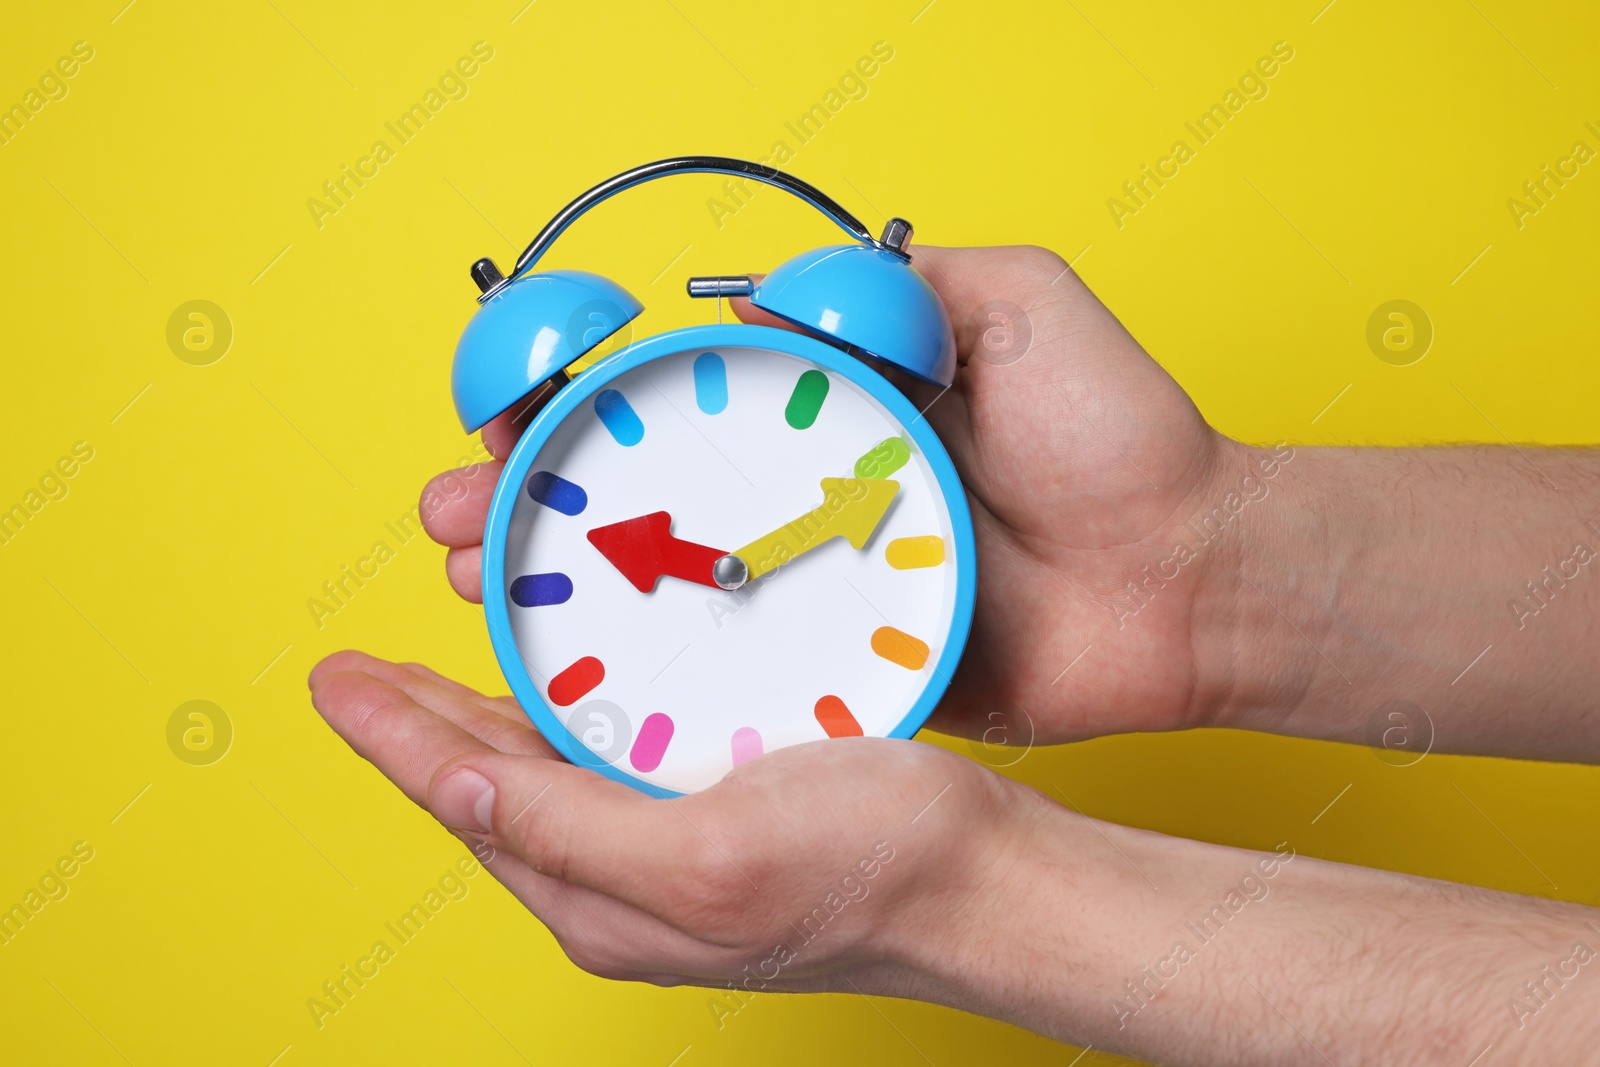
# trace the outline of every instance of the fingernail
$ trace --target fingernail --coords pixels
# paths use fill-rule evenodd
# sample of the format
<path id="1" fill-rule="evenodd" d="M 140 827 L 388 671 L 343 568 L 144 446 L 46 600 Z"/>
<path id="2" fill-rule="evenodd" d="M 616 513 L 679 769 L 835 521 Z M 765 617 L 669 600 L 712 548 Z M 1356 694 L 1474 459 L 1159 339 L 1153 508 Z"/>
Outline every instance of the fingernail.
<path id="1" fill-rule="evenodd" d="M 470 768 L 463 768 L 451 773 L 435 787 L 432 807 L 433 815 L 449 827 L 486 833 L 490 831 L 494 799 L 494 787 L 488 779 Z"/>

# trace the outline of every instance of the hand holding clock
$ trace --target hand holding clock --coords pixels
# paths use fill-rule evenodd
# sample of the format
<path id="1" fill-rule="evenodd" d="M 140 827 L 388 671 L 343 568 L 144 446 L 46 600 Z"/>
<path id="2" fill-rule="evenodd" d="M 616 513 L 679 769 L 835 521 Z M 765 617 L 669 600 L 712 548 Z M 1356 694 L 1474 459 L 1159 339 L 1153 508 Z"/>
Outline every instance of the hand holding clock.
<path id="1" fill-rule="evenodd" d="M 947 1003 L 1084 1045 L 1182 1064 L 1263 1064 L 1345 1062 L 1468 1063 L 1494 1040 L 1496 1062 L 1578 1062 L 1600 1042 L 1600 982 L 1570 982 L 1537 1026 L 1492 1030 L 1508 994 L 1555 961 L 1594 957 L 1594 910 L 1274 853 L 1258 854 L 1094 822 L 972 762 L 917 742 L 854 737 L 796 745 L 741 764 L 710 789 L 662 802 L 559 759 L 509 698 L 486 698 L 426 669 L 340 652 L 312 672 L 313 701 L 337 732 L 457 835 L 495 850 L 488 868 L 549 926 L 577 964 L 607 977 L 710 986 L 733 1013 L 757 990 L 868 992 Z M 1539 619 L 1540 641 L 1517 641 L 1500 575 L 1539 571 L 1526 546 L 1589 537 L 1579 520 L 1600 501 L 1600 457 L 1581 450 L 1545 450 L 1536 465 L 1509 449 L 1300 449 L 1278 459 L 1270 506 L 1258 494 L 1269 457 L 1223 438 L 1057 257 L 1038 249 L 918 249 L 913 263 L 933 281 L 957 326 L 963 368 L 951 392 L 906 387 L 949 448 L 971 498 L 982 574 L 973 638 L 934 726 L 975 736 L 1026 715 L 1041 742 L 1119 731 L 1220 724 L 1360 742 L 1371 710 L 1399 691 L 1427 700 L 1441 750 L 1600 760 L 1593 694 L 1600 693 L 1599 600 L 1577 589 Z M 424 509 L 460 595 L 477 600 L 481 532 L 498 462 L 450 507 Z M 1262 901 L 1196 964 L 1166 950 L 1170 936 L 1234 891 Z M 625 533 L 656 547 L 655 573 L 702 582 L 726 552 L 672 547 L 670 522 L 651 514 Z M 998 301 L 1025 314 L 1033 345 L 1017 359 L 1000 345 L 1006 323 L 988 317 Z M 1197 540 L 1190 524 L 1221 513 L 1225 530 L 1185 558 L 1173 546 Z M 1142 998 L 1130 985 L 1178 967 L 1200 971 Z M 492 454 L 506 456 L 518 429 L 505 417 L 484 430 Z M 1582 569 L 1595 557 L 1587 539 L 1553 557 Z M 1452 686 L 1470 659 L 1472 685 Z M 1521 710 L 1537 687 L 1538 713 Z"/>
<path id="2" fill-rule="evenodd" d="M 1219 552 L 1182 571 L 1123 633 L 1111 604 L 1145 563 L 1163 558 L 1195 505 L 1252 463 L 1248 453 L 1208 427 L 1186 395 L 1055 254 L 1036 248 L 951 249 L 918 246 L 912 263 L 935 286 L 956 328 L 961 371 L 954 389 L 900 382 L 946 445 L 970 496 L 981 576 L 972 637 L 951 689 L 928 725 L 966 737 L 993 736 L 997 714 L 1006 716 L 1011 742 L 1057 742 L 1110 732 L 1198 725 L 1215 710 L 1228 683 L 1200 657 L 1213 651 L 1189 622 L 1197 602 L 1231 595 L 1228 555 Z M 468 492 L 431 514 L 427 529 L 450 550 L 446 573 L 461 596 L 480 601 L 481 540 L 492 489 L 502 465 L 488 464 Z M 503 459 L 537 409 L 538 401 L 485 427 L 484 440 L 492 454 Z M 1027 327 L 1032 344 L 1022 355 L 995 347 L 1000 330 Z M 747 322 L 784 326 L 741 299 L 734 309 Z M 1003 299 L 1006 315 L 988 310 Z"/>

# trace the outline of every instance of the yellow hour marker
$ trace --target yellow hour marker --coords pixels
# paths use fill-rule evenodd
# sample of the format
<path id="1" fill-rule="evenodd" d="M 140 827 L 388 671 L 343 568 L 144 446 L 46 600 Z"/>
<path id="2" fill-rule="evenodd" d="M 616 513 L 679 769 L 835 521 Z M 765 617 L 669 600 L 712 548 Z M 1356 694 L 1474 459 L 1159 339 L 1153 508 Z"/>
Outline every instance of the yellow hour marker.
<path id="1" fill-rule="evenodd" d="M 894 539 L 886 546 L 885 559 L 892 568 L 903 570 L 934 567 L 943 564 L 945 557 L 944 542 L 940 536 L 920 536 Z"/>
<path id="2" fill-rule="evenodd" d="M 874 631 L 871 637 L 871 648 L 878 656 L 909 670 L 918 671 L 925 665 L 930 653 L 929 646 L 917 638 L 893 627 L 883 626 Z"/>

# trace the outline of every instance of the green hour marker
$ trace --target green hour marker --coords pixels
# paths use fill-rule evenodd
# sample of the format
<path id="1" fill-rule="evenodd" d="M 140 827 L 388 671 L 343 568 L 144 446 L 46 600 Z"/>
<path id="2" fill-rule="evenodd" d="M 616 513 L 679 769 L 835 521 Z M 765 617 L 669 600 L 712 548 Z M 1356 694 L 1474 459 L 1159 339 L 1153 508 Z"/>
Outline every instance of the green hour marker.
<path id="1" fill-rule="evenodd" d="M 863 479 L 878 479 L 885 478 L 901 468 L 909 460 L 911 453 L 908 443 L 901 437 L 892 437 L 880 442 L 857 460 L 854 469 L 855 477 Z"/>
<path id="2" fill-rule="evenodd" d="M 797 381 L 785 410 L 785 419 L 791 427 L 798 430 L 806 429 L 813 425 L 829 389 L 829 378 L 821 371 L 813 369 L 803 373 Z"/>

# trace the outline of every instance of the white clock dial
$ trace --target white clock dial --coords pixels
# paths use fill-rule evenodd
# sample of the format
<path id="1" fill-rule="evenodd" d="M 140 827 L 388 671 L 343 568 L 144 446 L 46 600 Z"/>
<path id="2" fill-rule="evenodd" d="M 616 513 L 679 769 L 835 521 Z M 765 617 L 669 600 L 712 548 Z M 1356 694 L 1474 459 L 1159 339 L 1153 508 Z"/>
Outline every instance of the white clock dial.
<path id="1" fill-rule="evenodd" d="M 712 785 L 740 761 L 789 745 L 847 735 L 886 736 L 904 721 L 928 685 L 951 633 L 957 602 L 952 515 L 934 471 L 897 418 L 854 381 L 800 357 L 757 347 L 692 348 L 645 362 L 614 377 L 565 417 L 539 449 L 517 491 L 505 542 L 504 580 L 512 638 L 530 677 L 551 710 L 598 759 L 657 787 L 685 793 Z M 714 585 L 715 562 L 727 555 L 750 565 L 747 583 L 731 592 Z"/>

